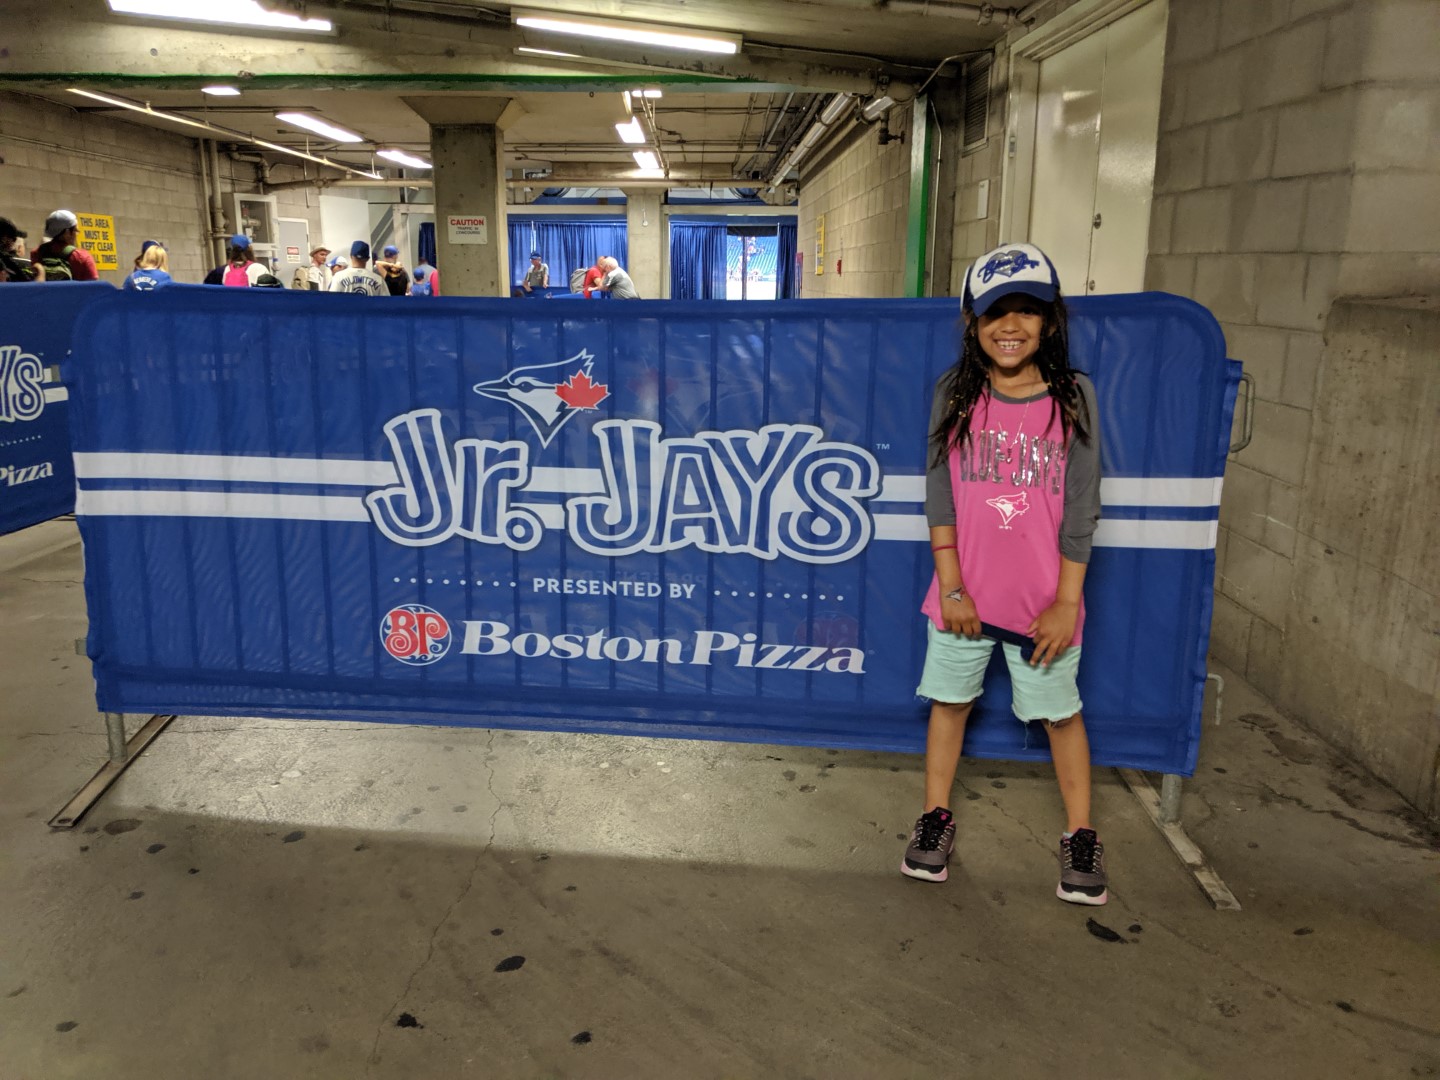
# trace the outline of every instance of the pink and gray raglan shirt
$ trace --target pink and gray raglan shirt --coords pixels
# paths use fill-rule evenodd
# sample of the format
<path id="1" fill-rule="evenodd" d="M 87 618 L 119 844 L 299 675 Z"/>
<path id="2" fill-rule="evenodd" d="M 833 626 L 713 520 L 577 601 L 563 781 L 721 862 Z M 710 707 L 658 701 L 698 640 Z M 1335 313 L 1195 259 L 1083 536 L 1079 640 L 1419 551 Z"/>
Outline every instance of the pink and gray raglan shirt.
<path id="1" fill-rule="evenodd" d="M 951 451 L 947 461 L 927 469 L 925 506 L 929 527 L 956 525 L 958 557 L 963 581 L 983 621 L 1025 635 L 1034 619 L 1054 602 L 1062 557 L 1087 564 L 1100 514 L 1100 438 L 1094 387 L 1088 377 L 1077 373 L 1076 382 L 1088 411 L 1088 444 L 1073 436 L 1066 447 L 1058 407 L 1046 391 L 1018 400 L 987 389 L 976 403 L 966 444 Z M 938 576 L 933 578 L 921 609 L 938 629 L 943 629 Z M 936 383 L 930 430 L 933 434 L 943 415 L 950 373 Z M 1081 645 L 1085 612 L 1082 598 L 1072 645 Z"/>

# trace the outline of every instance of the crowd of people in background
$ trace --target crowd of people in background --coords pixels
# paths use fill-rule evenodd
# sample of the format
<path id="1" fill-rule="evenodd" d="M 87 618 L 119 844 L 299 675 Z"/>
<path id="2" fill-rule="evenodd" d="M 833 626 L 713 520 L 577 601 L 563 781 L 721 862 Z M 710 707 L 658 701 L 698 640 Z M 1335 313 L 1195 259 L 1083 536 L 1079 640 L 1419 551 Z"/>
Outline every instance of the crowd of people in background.
<path id="1" fill-rule="evenodd" d="M 288 287 L 297 290 L 348 293 L 372 296 L 441 296 L 438 270 L 422 259 L 411 274 L 405 266 L 398 247 L 388 244 L 370 269 L 371 251 L 368 241 L 358 240 L 351 244 L 349 256 L 338 255 L 322 244 L 311 250 L 309 263 L 296 268 Z M 0 216 L 0 283 L 26 283 L 99 280 L 99 271 L 92 255 L 79 244 L 79 219 L 73 211 L 61 209 L 48 215 L 41 244 L 32 249 L 27 247 L 28 233 L 11 220 Z M 208 272 L 202 284 L 225 287 L 285 288 L 285 283 L 263 262 L 255 258 L 251 237 L 238 232 L 227 241 L 225 262 Z M 151 291 L 173 283 L 166 246 L 159 240 L 145 239 L 122 288 L 133 291 Z"/>
<path id="2" fill-rule="evenodd" d="M 296 267 L 288 287 L 295 290 L 346 293 L 370 296 L 441 296 L 438 270 L 422 259 L 411 272 L 405 265 L 398 247 L 387 244 L 371 267 L 371 247 L 366 240 L 353 241 L 348 256 L 334 253 L 322 244 L 310 250 L 308 264 Z M 27 251 L 27 233 L 9 219 L 0 217 L 0 282 L 94 281 L 100 277 L 94 258 L 79 243 L 79 222 L 76 213 L 60 208 L 47 217 L 41 244 Z M 265 263 L 255 258 L 251 237 L 241 232 L 228 238 L 225 262 L 211 270 L 202 281 L 206 286 L 284 288 L 284 284 Z M 632 280 L 614 257 L 601 255 L 590 268 L 573 273 L 570 286 L 588 299 L 600 291 L 615 299 L 640 299 Z M 123 286 L 126 290 L 151 291 L 173 283 L 166 248 L 162 241 L 146 239 Z M 550 288 L 550 270 L 538 251 L 531 251 L 529 267 L 519 288 L 526 293 Z"/>

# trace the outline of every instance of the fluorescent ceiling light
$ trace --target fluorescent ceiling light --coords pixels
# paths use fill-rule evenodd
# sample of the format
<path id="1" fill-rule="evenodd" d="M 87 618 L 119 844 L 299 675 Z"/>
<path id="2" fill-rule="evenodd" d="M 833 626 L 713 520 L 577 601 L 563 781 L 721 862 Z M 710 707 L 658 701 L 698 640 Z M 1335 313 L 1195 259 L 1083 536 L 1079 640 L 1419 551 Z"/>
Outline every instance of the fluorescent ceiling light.
<path id="1" fill-rule="evenodd" d="M 633 96 L 653 99 L 660 99 L 663 95 L 662 90 L 658 89 L 638 89 L 627 92 Z"/>
<path id="2" fill-rule="evenodd" d="M 734 55 L 739 52 L 743 39 L 738 35 L 693 32 L 660 25 L 572 16 L 558 17 L 546 12 L 517 9 L 512 10 L 513 22 L 521 27 L 549 32 L 584 36 L 606 40 L 682 50 Z"/>
<path id="3" fill-rule="evenodd" d="M 646 142 L 646 136 L 637 118 L 632 116 L 628 122 L 614 125 L 622 141 L 631 144 L 638 144 Z"/>
<path id="4" fill-rule="evenodd" d="M 338 142 L 353 143 L 365 141 L 363 136 L 354 133 L 310 114 L 294 112 L 276 112 L 275 118 L 288 125 L 310 131 Z"/>
<path id="5" fill-rule="evenodd" d="M 648 170 L 659 170 L 659 162 L 654 152 L 648 149 L 635 151 L 633 156 L 637 164 L 641 169 Z"/>
<path id="6" fill-rule="evenodd" d="M 368 179 L 383 179 L 377 173 L 354 168 L 302 150 L 258 138 L 249 133 L 206 121 L 195 120 L 179 114 L 155 109 L 148 105 L 104 94 L 72 87 L 68 91 L 112 106 L 137 112 L 148 117 L 224 135 L 230 138 L 290 156 L 299 158 Z"/>
<path id="7" fill-rule="evenodd" d="M 632 93 L 628 89 L 622 92 L 622 99 L 625 112 L 629 114 L 633 112 Z"/>
<path id="8" fill-rule="evenodd" d="M 514 49 L 516 53 L 528 55 L 544 56 L 556 58 L 575 59 L 586 59 L 577 54 L 554 50 L 521 46 Z"/>
<path id="9" fill-rule="evenodd" d="M 241 91 L 233 87 L 227 86 L 218 85 L 214 86 L 201 87 L 202 93 L 212 96 L 223 97 L 227 97 L 240 96 Z"/>
<path id="10" fill-rule="evenodd" d="M 388 149 L 378 151 L 378 156 L 401 165 L 413 168 L 424 169 L 433 168 L 433 164 L 400 150 Z"/>
<path id="11" fill-rule="evenodd" d="M 108 0 L 110 8 L 114 13 L 206 23 L 323 33 L 333 31 L 333 23 L 323 19 L 309 19 L 266 10 L 255 0 L 207 0 L 202 5 L 192 0 Z"/>

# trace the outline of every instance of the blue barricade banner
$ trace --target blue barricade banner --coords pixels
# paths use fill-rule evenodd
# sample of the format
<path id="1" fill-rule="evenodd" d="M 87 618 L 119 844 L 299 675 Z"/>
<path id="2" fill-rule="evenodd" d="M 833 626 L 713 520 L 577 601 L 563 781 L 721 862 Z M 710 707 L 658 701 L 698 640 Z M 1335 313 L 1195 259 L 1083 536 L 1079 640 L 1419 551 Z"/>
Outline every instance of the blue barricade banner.
<path id="1" fill-rule="evenodd" d="M 71 463 L 67 391 L 59 380 L 60 365 L 69 352 L 72 335 L 85 307 L 116 290 L 109 283 L 15 284 L 0 287 L 0 534 L 6 534 L 74 511 L 75 479 Z"/>
<path id="2" fill-rule="evenodd" d="M 930 387 L 956 354 L 958 309 L 953 301 L 681 302 L 547 306 L 449 297 L 425 304 L 292 293 L 244 295 L 178 286 L 142 296 L 117 296 L 91 311 L 79 336 L 71 402 L 97 695 L 102 710 L 319 717 L 523 727 L 910 750 L 923 747 L 926 706 L 914 696 L 925 648 L 920 603 L 932 569 L 922 497 Z M 1093 374 L 1101 406 L 1104 514 L 1089 576 L 1082 692 L 1097 762 L 1190 773 L 1197 755 L 1220 486 L 1236 380 L 1214 319 L 1188 300 L 1152 294 L 1074 301 L 1071 329 L 1077 366 Z M 980 757 L 1045 757 L 1010 714 L 1007 682 L 994 673 L 965 750 Z"/>

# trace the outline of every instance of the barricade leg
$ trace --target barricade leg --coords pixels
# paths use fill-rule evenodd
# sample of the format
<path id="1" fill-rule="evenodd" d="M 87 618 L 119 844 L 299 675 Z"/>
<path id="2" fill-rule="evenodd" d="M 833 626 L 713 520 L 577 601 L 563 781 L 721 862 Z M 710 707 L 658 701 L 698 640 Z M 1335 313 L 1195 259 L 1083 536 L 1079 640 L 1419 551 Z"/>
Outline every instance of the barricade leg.
<path id="1" fill-rule="evenodd" d="M 106 726 L 109 756 L 111 762 L 123 762 L 127 755 L 125 726 L 123 714 L 119 713 L 108 712 L 104 714 Z"/>
<path id="2" fill-rule="evenodd" d="M 154 715 L 127 741 L 123 714 L 106 712 L 105 717 L 108 747 L 108 759 L 95 774 L 48 823 L 51 828 L 68 829 L 77 825 L 86 813 L 123 772 L 168 724 L 175 719 L 175 715 Z"/>
<path id="3" fill-rule="evenodd" d="M 1162 793 L 1157 794 L 1146 775 L 1138 770 L 1122 768 L 1117 770 L 1122 780 L 1139 801 L 1182 863 L 1216 909 L 1239 911 L 1241 907 L 1237 899 L 1197 846 L 1188 836 L 1179 822 L 1180 813 L 1181 777 L 1167 773 L 1162 780 Z M 1168 800 L 1172 804 L 1168 812 L 1165 806 Z"/>

